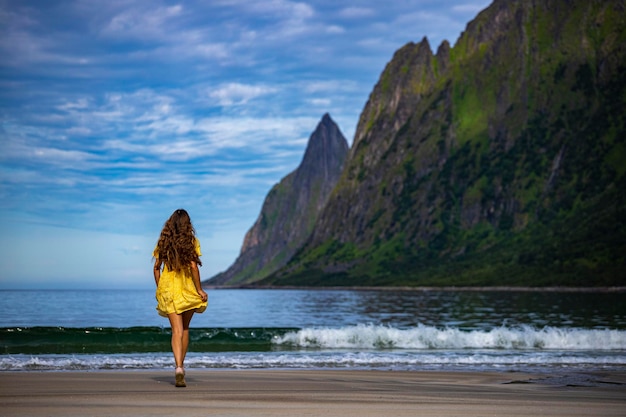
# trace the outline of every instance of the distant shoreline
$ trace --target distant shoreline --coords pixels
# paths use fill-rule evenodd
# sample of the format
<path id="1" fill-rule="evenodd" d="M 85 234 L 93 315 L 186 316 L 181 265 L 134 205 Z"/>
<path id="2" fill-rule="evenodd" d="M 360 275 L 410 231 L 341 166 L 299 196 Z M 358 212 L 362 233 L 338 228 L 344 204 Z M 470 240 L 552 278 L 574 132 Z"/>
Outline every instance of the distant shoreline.
<path id="1" fill-rule="evenodd" d="M 474 287 L 464 286 L 457 287 L 453 286 L 446 286 L 438 287 L 428 286 L 422 287 L 400 286 L 294 286 L 256 286 L 252 285 L 230 286 L 215 286 L 203 284 L 203 288 L 210 289 L 244 289 L 267 290 L 295 290 L 344 291 L 348 290 L 355 291 L 404 291 L 427 292 L 445 291 L 488 292 L 577 292 L 581 293 L 590 292 L 626 292 L 626 286 L 612 287 L 543 287 L 489 286 L 478 286 Z"/>

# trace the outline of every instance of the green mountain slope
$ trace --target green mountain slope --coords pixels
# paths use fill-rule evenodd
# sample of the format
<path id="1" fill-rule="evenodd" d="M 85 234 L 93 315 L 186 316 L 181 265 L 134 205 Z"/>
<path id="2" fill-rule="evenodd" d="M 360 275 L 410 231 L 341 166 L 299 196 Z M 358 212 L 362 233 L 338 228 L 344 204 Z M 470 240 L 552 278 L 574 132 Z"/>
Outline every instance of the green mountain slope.
<path id="1" fill-rule="evenodd" d="M 445 41 L 433 56 L 427 40 L 400 48 L 386 67 L 363 110 L 342 176 L 318 219 L 312 235 L 287 266 L 263 281 L 265 285 L 626 285 L 626 126 L 626 18 L 624 1 L 497 1 L 471 21 L 453 48 Z"/>

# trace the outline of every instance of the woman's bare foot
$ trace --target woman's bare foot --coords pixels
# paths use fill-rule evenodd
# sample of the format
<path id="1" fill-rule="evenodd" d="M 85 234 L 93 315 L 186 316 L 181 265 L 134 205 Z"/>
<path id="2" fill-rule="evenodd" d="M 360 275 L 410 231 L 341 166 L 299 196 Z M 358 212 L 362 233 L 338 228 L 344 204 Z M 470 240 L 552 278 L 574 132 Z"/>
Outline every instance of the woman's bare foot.
<path id="1" fill-rule="evenodd" d="M 185 376 L 185 372 L 183 368 L 181 367 L 177 367 L 175 371 L 175 386 L 178 387 L 186 387 Z"/>

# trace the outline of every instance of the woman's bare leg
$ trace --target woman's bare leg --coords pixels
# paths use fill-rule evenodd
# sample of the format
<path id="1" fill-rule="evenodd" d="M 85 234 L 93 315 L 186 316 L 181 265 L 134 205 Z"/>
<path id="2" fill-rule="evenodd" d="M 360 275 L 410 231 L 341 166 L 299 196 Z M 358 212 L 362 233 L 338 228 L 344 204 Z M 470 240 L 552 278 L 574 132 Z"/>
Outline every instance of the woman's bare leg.
<path id="1" fill-rule="evenodd" d="M 184 362 L 186 351 L 188 344 L 188 330 L 190 318 L 186 317 L 185 313 L 180 315 L 173 313 L 168 315 L 172 331 L 171 345 L 176 365 L 175 374 L 175 387 L 186 387 L 184 368 Z M 187 329 L 185 332 L 185 325 Z"/>
<path id="2" fill-rule="evenodd" d="M 183 331 L 182 342 L 182 350 L 181 367 L 185 359 L 189 344 L 189 332 L 190 322 L 194 314 L 194 310 L 190 310 L 182 313 L 182 327 Z"/>
<path id="3" fill-rule="evenodd" d="M 184 358 L 183 349 L 184 332 L 183 329 L 183 316 L 171 312 L 168 316 L 170 322 L 172 334 L 171 339 L 171 343 L 172 351 L 174 356 L 176 367 L 183 367 Z"/>
<path id="4" fill-rule="evenodd" d="M 184 362 L 189 344 L 189 331 L 190 323 L 194 313 L 194 311 L 190 310 L 179 315 L 174 313 L 168 315 L 172 331 L 172 337 L 171 344 L 176 364 L 176 367 L 184 367 Z"/>

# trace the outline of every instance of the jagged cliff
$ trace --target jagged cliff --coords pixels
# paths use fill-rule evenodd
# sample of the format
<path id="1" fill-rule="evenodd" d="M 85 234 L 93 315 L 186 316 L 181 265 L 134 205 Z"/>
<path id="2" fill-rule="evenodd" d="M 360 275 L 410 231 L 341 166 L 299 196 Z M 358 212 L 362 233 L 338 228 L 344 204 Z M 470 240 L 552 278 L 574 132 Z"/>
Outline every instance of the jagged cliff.
<path id="1" fill-rule="evenodd" d="M 348 151 L 347 141 L 336 124 L 326 113 L 310 137 L 303 159 L 297 169 L 288 175 L 272 188 L 265 200 L 258 219 L 245 236 L 239 257 L 229 269 L 204 282 L 213 285 L 238 285 L 249 284 L 267 276 L 286 264 L 310 234 L 320 211 L 324 206 L 341 173 Z"/>
<path id="2" fill-rule="evenodd" d="M 399 49 L 383 72 L 362 113 L 343 174 L 307 242 L 287 266 L 265 280 L 261 284 L 290 285 L 626 285 L 626 179 L 626 18 L 624 1 L 563 0 L 527 1 L 497 0 L 470 23 L 453 48 L 444 41 L 433 55 L 427 38 Z"/>

